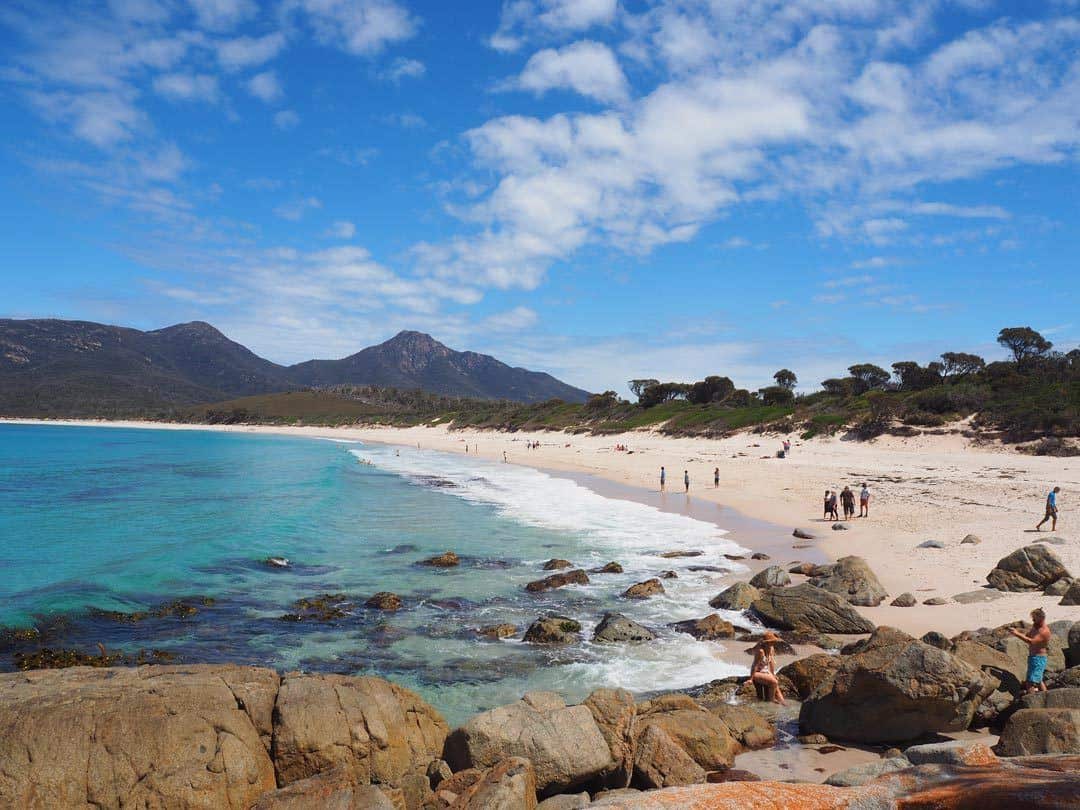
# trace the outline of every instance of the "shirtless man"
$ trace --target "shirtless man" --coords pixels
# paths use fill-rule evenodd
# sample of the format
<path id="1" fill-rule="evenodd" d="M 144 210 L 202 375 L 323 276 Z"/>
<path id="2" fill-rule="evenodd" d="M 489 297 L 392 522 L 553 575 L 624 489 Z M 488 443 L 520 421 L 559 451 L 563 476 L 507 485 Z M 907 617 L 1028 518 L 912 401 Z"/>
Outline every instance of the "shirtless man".
<path id="1" fill-rule="evenodd" d="M 1020 639 L 1029 645 L 1029 652 L 1026 675 L 1023 690 L 1025 694 L 1034 691 L 1047 691 L 1043 676 L 1047 665 L 1047 654 L 1051 631 L 1045 620 L 1045 613 L 1040 607 L 1031 612 L 1032 623 L 1031 634 L 1027 635 L 1015 628 L 1010 631 L 1012 635 Z"/>

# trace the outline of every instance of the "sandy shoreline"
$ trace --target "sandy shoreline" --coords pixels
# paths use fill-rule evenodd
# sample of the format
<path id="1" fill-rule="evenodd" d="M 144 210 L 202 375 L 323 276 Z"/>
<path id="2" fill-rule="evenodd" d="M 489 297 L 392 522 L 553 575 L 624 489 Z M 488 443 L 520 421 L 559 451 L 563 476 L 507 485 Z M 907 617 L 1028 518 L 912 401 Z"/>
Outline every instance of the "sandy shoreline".
<path id="1" fill-rule="evenodd" d="M 444 427 L 364 428 L 169 425 L 160 423 L 47 421 L 43 424 L 86 424 L 169 429 L 197 429 L 355 439 L 464 453 L 466 444 L 483 459 L 507 461 L 568 474 L 590 476 L 635 488 L 629 497 L 724 525 L 725 508 L 773 525 L 765 531 L 739 532 L 737 539 L 744 546 L 769 549 L 779 563 L 808 558 L 815 550 L 832 559 L 852 553 L 865 558 L 892 596 L 910 590 L 920 601 L 980 589 L 993 565 L 1004 555 L 1043 536 L 1030 531 L 1041 517 L 1044 494 L 1051 485 L 1061 485 L 1059 532 L 1069 542 L 1052 547 L 1073 573 L 1080 574 L 1080 536 L 1072 526 L 1074 493 L 1080 493 L 1080 460 L 1026 456 L 1003 449 L 977 447 L 958 435 L 886 438 L 863 444 L 828 438 L 802 441 L 791 435 L 794 448 L 788 459 L 774 458 L 782 437 L 742 434 L 721 440 L 674 438 L 648 433 L 601 436 L 449 430 Z M 935 606 L 859 608 L 875 623 L 892 625 L 918 636 L 931 628 L 948 634 L 1023 618 L 1034 606 L 1044 607 L 1050 620 L 1080 620 L 1080 607 L 1059 607 L 1059 598 L 1032 594 L 1007 594 L 992 602 Z M 865 479 L 873 494 L 870 519 L 848 521 L 848 531 L 832 531 L 820 516 L 823 490 L 861 484 Z M 789 536 L 795 526 L 817 535 L 811 549 L 791 548 L 804 542 Z M 668 470 L 668 493 L 658 493 L 658 469 L 663 464 Z M 944 541 L 945 549 L 923 549 L 916 546 L 929 538 Z M 969 532 L 983 539 L 979 545 L 959 545 Z M 690 497 L 683 494 L 683 469 L 691 478 Z M 720 487 L 713 488 L 713 468 L 720 470 Z M 614 451 L 616 444 L 628 445 L 632 453 Z M 532 440 L 542 443 L 538 450 L 525 449 Z M 1 420 L 10 423 L 39 423 L 32 420 Z"/>

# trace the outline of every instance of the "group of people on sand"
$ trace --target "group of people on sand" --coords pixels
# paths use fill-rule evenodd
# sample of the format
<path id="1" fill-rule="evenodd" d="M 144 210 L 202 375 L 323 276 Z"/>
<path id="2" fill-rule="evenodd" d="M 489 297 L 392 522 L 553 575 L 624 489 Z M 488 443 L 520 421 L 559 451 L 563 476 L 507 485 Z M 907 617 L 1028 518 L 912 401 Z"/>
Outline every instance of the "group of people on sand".
<path id="1" fill-rule="evenodd" d="M 842 491 L 826 490 L 824 496 L 824 520 L 840 521 L 838 506 L 842 506 L 844 515 L 843 520 L 853 519 L 855 515 L 855 493 L 849 486 L 845 485 Z M 869 518 L 869 506 L 871 494 L 866 483 L 861 483 L 859 494 L 859 518 Z"/>
<path id="2" fill-rule="evenodd" d="M 629 452 L 627 445 L 623 444 L 616 444 L 613 449 L 617 452 Z"/>
<path id="3" fill-rule="evenodd" d="M 540 441 L 538 440 L 536 441 L 531 441 L 527 442 L 527 449 L 533 450 L 540 448 Z"/>

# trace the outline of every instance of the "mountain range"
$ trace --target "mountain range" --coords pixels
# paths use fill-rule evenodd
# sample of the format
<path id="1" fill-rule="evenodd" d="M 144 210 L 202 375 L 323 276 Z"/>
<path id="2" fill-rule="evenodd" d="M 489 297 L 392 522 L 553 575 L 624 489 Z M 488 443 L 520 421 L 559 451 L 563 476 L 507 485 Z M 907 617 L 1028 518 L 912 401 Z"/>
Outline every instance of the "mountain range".
<path id="1" fill-rule="evenodd" d="M 452 350 L 429 335 L 406 330 L 387 341 L 339 360 L 312 360 L 286 367 L 262 358 L 205 322 L 191 322 L 148 331 L 88 322 L 51 319 L 25 320 L 0 319 L 0 416 L 102 416 L 147 413 L 265 393 L 349 384 L 419 389 L 442 395 L 535 402 L 556 398 L 571 402 L 582 402 L 589 394 L 545 373 L 512 367 L 488 355 Z"/>

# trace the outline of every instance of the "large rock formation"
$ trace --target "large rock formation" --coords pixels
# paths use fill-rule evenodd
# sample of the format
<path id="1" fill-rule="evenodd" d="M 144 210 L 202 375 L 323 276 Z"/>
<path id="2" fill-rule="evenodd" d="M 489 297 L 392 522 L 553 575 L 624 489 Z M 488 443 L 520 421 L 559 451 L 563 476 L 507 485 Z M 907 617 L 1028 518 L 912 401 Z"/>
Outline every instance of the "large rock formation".
<path id="1" fill-rule="evenodd" d="M 448 728 L 441 715 L 411 692 L 379 678 L 330 675 L 312 676 L 290 674 L 283 677 L 275 706 L 273 748 L 278 782 L 283 785 L 338 767 L 345 769 L 356 783 L 400 785 L 408 774 L 424 774 L 427 766 L 441 755 Z"/>
<path id="2" fill-rule="evenodd" d="M 761 590 L 745 582 L 737 582 L 713 598 L 709 603 L 712 608 L 739 611 L 748 609 L 754 601 L 761 597 Z"/>
<path id="3" fill-rule="evenodd" d="M 595 641 L 606 642 L 638 642 L 655 640 L 655 634 L 645 627 L 621 614 L 615 613 L 607 613 L 596 627 L 593 637 Z"/>
<path id="4" fill-rule="evenodd" d="M 855 556 L 849 556 L 838 559 L 836 563 L 830 566 L 824 574 L 812 576 L 809 583 L 837 595 L 853 605 L 866 606 L 878 606 L 888 594 L 863 558 Z"/>
<path id="5" fill-rule="evenodd" d="M 734 638 L 735 628 L 731 623 L 724 620 L 717 614 L 713 613 L 700 619 L 693 619 L 675 622 L 668 626 L 680 632 L 686 633 L 699 640 L 712 640 Z"/>
<path id="6" fill-rule="evenodd" d="M 749 582 L 750 585 L 759 589 L 764 589 L 788 586 L 791 581 L 789 574 L 780 566 L 774 565 L 765 568 L 753 576 Z"/>
<path id="7" fill-rule="evenodd" d="M 636 711 L 636 705 L 630 692 L 620 689 L 599 689 L 590 694 L 582 704 L 589 709 L 610 750 L 613 764 L 598 776 L 600 784 L 610 788 L 626 788 L 630 783 L 634 766 Z"/>
<path id="8" fill-rule="evenodd" d="M 828 737 L 870 743 L 897 742 L 914 739 L 928 733 L 963 730 L 968 727 L 979 704 L 993 689 L 995 684 L 980 671 L 944 651 L 930 646 L 892 628 L 882 627 L 841 659 L 836 671 L 816 688 L 803 704 L 799 721 L 805 733 L 821 732 Z"/>
<path id="9" fill-rule="evenodd" d="M 1020 702 L 1021 707 L 1009 717 L 1001 733 L 997 747 L 998 754 L 1004 756 L 1015 756 L 1049 754 L 1080 754 L 1080 688 L 1063 688 L 1025 695 Z"/>
<path id="10" fill-rule="evenodd" d="M 701 767 L 708 771 L 730 768 L 741 747 L 729 728 L 719 716 L 706 710 L 686 695 L 670 694 L 639 704 L 637 726 L 642 732 L 650 726 L 658 726 Z"/>
<path id="11" fill-rule="evenodd" d="M 1057 580 L 1071 577 L 1058 556 L 1043 544 L 1033 544 L 1015 551 L 1000 560 L 987 576 L 987 580 L 991 586 L 1003 591 L 1041 591 Z"/>
<path id="12" fill-rule="evenodd" d="M 705 781 L 706 772 L 682 747 L 678 745 L 660 725 L 652 724 L 646 726 L 636 740 L 634 760 L 634 784 L 643 789 L 657 788 L 698 783 Z"/>
<path id="13" fill-rule="evenodd" d="M 526 585 L 526 590 L 533 593 L 542 592 L 571 585 L 587 585 L 590 581 L 585 571 L 580 569 L 550 575 L 542 579 L 531 582 Z"/>
<path id="14" fill-rule="evenodd" d="M 0 805 L 33 808 L 76 807 L 254 807 L 263 795 L 299 782 L 308 783 L 292 791 L 278 791 L 264 800 L 266 808 L 294 807 L 297 794 L 326 795 L 357 802 L 361 786 L 375 782 L 406 797 L 409 810 L 420 807 L 426 787 L 425 769 L 441 753 L 448 728 L 440 716 L 414 694 L 380 679 L 293 674 L 281 678 L 271 670 L 252 667 L 203 665 L 126 668 L 76 668 L 0 676 Z"/>
<path id="15" fill-rule="evenodd" d="M 810 630 L 828 633 L 849 634 L 866 633 L 874 631 L 874 624 L 858 614 L 851 605 L 826 590 L 805 583 L 789 588 L 775 589 L 764 593 L 752 603 L 751 609 L 766 625 L 787 630 Z"/>
<path id="16" fill-rule="evenodd" d="M 524 641 L 532 643 L 551 644 L 560 644 L 571 643 L 580 639 L 581 624 L 568 617 L 554 615 L 539 618 L 526 630 Z"/>
<path id="17" fill-rule="evenodd" d="M 563 792 L 583 784 L 612 768 L 614 764 L 611 751 L 589 708 L 583 705 L 569 706 L 555 693 L 529 693 L 517 703 L 495 708 L 475 716 L 448 737 L 444 757 L 454 770 L 469 768 L 491 768 L 508 757 L 522 757 L 531 761 L 535 769 L 537 789 L 542 795 Z"/>
<path id="18" fill-rule="evenodd" d="M 780 669 L 777 674 L 788 679 L 796 691 L 795 697 L 801 700 L 805 700 L 822 684 L 831 678 L 842 663 L 840 657 L 823 653 L 819 653 L 791 662 Z"/>
<path id="19" fill-rule="evenodd" d="M 486 771 L 458 795 L 448 810 L 534 810 L 537 805 L 537 796 L 536 778 L 532 764 L 527 758 L 511 757 L 500 762 Z"/>

